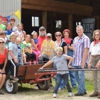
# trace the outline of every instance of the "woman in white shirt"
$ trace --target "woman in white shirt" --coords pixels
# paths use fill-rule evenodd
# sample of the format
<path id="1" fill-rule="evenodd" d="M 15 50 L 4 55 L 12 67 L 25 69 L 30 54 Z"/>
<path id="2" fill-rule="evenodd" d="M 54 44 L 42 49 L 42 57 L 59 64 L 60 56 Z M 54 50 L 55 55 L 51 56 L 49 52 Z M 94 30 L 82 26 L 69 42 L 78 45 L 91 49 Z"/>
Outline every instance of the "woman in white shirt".
<path id="1" fill-rule="evenodd" d="M 100 59 L 100 30 L 95 30 L 93 33 L 93 37 L 94 41 L 91 43 L 90 48 L 90 57 L 88 67 L 89 68 L 93 67 L 94 68 L 99 68 L 99 66 L 97 64 Z M 93 75 L 92 73 L 93 77 L 94 85 L 94 93 L 93 93 L 89 96 L 92 97 L 98 96 L 99 99 L 100 97 L 100 71 L 93 71 Z"/>

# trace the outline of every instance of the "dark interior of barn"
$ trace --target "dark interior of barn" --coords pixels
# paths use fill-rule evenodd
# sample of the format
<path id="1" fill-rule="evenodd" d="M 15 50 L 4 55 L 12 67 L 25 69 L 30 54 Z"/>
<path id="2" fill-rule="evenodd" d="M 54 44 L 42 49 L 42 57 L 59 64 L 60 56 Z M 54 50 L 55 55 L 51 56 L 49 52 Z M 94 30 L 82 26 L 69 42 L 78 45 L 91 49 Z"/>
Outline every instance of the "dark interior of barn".
<path id="1" fill-rule="evenodd" d="M 24 25 L 25 31 L 29 34 L 34 30 L 38 32 L 39 27 L 41 26 L 45 26 L 47 30 L 47 32 L 54 34 L 57 31 L 61 31 L 61 32 L 66 28 L 70 29 L 71 31 L 71 37 L 73 38 L 77 35 L 75 29 L 76 31 L 76 22 L 82 22 L 82 19 L 92 18 L 96 19 L 95 20 L 94 30 L 95 28 L 99 28 L 100 24 L 100 10 L 99 6 L 100 2 L 99 0 L 40 0 L 35 1 L 31 0 L 22 0 L 22 22 Z M 32 24 L 32 17 L 38 17 L 38 25 L 34 26 Z M 54 35 L 53 34 L 53 39 L 54 39 Z"/>

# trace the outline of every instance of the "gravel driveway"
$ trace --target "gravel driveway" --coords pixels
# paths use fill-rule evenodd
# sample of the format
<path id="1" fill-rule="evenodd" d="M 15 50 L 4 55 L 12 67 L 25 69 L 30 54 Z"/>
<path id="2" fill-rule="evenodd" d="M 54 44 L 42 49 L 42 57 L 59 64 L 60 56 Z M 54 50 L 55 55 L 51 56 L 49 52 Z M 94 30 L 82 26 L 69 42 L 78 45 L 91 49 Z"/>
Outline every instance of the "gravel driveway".
<path id="1" fill-rule="evenodd" d="M 5 94 L 4 95 L 0 95 L 0 100 L 98 100 L 98 98 L 96 97 L 90 98 L 89 95 L 90 94 L 88 94 L 84 96 L 76 97 L 77 96 L 69 97 L 67 95 L 66 90 L 62 91 L 64 90 L 59 91 L 58 95 L 57 93 L 57 98 L 52 98 L 52 94 L 53 88 L 51 88 L 47 91 L 40 90 L 36 87 L 32 88 L 31 87 L 27 88 L 26 87 L 22 88 L 20 87 L 17 93 L 18 94 L 9 94 L 5 92 Z"/>
<path id="2" fill-rule="evenodd" d="M 81 97 L 74 97 L 76 96 L 71 97 L 67 97 L 67 95 L 62 96 L 60 95 L 59 94 L 57 98 L 52 98 L 52 93 L 51 95 L 47 95 L 46 93 L 42 95 L 33 95 L 35 94 L 28 95 L 20 93 L 16 93 L 18 94 L 10 94 L 0 95 L 0 100 L 36 100 L 34 99 L 39 100 L 98 100 L 98 98 L 94 97 L 96 98 L 91 98 L 87 96 Z"/>

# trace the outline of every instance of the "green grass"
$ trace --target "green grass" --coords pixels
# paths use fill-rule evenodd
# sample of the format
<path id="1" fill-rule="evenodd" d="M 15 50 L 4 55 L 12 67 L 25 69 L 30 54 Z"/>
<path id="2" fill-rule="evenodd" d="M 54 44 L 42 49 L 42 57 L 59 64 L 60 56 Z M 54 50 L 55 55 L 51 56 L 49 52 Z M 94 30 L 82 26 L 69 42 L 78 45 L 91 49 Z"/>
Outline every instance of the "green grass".
<path id="1" fill-rule="evenodd" d="M 86 89 L 90 94 L 94 89 L 93 81 L 91 80 L 86 79 Z"/>
<path id="2" fill-rule="evenodd" d="M 35 84 L 33 85 L 27 84 L 23 84 L 22 88 L 19 84 L 19 88 L 18 92 L 20 92 L 27 95 L 35 94 L 33 95 L 37 94 L 35 95 L 39 94 L 37 95 L 42 95 L 46 93 L 47 95 L 51 95 L 52 91 L 53 93 L 54 87 L 50 88 L 51 89 L 44 91 L 46 90 L 39 90 Z M 91 80 L 86 79 L 85 83 L 86 81 L 86 89 L 89 95 L 93 90 L 93 81 Z M 59 94 L 63 95 L 62 96 L 66 95 L 67 90 L 65 87 L 63 90 L 59 91 Z M 73 93 L 76 93 L 77 92 L 77 88 L 72 88 Z M 55 86 L 55 82 L 53 78 L 52 80 L 53 86 Z"/>
<path id="3" fill-rule="evenodd" d="M 93 81 L 91 80 L 86 79 L 85 83 L 86 81 L 86 89 L 89 95 L 92 91 L 93 92 L 94 87 L 93 86 Z M 72 88 L 73 93 L 76 93 L 78 90 L 78 85 L 76 88 Z M 66 88 L 65 88 L 61 91 L 59 91 L 61 95 L 62 94 L 66 93 Z M 54 81 L 53 80 L 53 82 L 54 82 Z M 69 81 L 69 83 L 70 83 L 70 82 Z"/>

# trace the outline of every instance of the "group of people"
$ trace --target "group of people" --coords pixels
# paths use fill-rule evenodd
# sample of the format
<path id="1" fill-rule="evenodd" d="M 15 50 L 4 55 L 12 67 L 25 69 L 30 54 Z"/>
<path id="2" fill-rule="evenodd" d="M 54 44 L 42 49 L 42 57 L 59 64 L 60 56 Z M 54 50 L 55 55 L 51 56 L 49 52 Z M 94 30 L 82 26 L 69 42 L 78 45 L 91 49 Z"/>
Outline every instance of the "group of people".
<path id="1" fill-rule="evenodd" d="M 76 81 L 73 81 L 76 83 L 77 81 L 78 85 L 78 92 L 73 95 L 77 96 L 83 96 L 87 94 L 86 88 L 85 85 L 85 79 L 84 70 L 79 70 L 77 69 L 81 69 L 79 68 L 84 69 L 86 63 L 88 66 L 88 68 L 94 67 L 92 68 L 97 68 L 97 70 L 93 71 L 93 77 L 94 87 L 94 91 L 91 95 L 90 93 L 90 97 L 96 97 L 100 98 L 100 80 L 98 68 L 100 68 L 100 36 L 100 30 L 98 29 L 93 31 L 93 37 L 94 41 L 91 43 L 90 44 L 90 40 L 84 33 L 84 31 L 82 26 L 78 25 L 76 28 L 76 32 L 78 36 L 74 38 L 73 42 L 71 44 L 72 39 L 70 37 L 66 38 L 67 34 L 69 36 L 68 32 L 69 33 L 70 33 L 67 29 L 63 31 L 64 38 L 62 40 L 67 43 L 67 52 L 64 52 L 65 48 L 63 48 L 60 46 L 59 45 L 56 49 L 56 55 L 44 65 L 43 65 L 41 69 L 45 68 L 47 66 L 52 63 L 55 65 L 58 71 L 57 72 L 57 80 L 56 85 L 53 92 L 53 97 L 56 98 L 59 87 L 61 84 L 63 79 L 66 87 L 67 87 L 68 91 L 68 95 L 70 98 L 73 94 L 70 86 L 68 82 L 68 75 L 71 73 L 68 70 L 68 68 L 74 68 L 78 70 L 73 73 L 75 73 L 75 77 Z M 73 56 L 71 51 L 69 53 L 69 50 L 71 50 L 73 51 Z M 60 37 L 61 33 L 56 37 Z M 59 33 L 60 32 L 56 32 L 55 35 L 55 37 L 57 33 Z M 58 43 L 60 44 L 59 41 Z M 75 83 L 74 85 L 76 85 Z"/>
<path id="2" fill-rule="evenodd" d="M 69 29 L 65 29 L 62 33 L 59 31 L 55 32 L 55 41 L 52 40 L 52 35 L 51 33 L 47 33 L 45 27 L 43 26 L 42 25 L 39 29 L 39 37 L 37 32 L 33 31 L 30 35 L 25 32 L 23 28 L 23 24 L 21 23 L 17 25 L 17 27 L 13 24 L 15 24 L 15 19 L 13 18 L 10 19 L 10 22 L 5 25 L 2 22 L 2 17 L 0 17 L 0 94 L 4 94 L 1 89 L 5 81 L 6 77 L 6 73 L 11 72 L 10 79 L 10 81 L 14 83 L 20 79 L 17 78 L 18 68 L 21 65 L 27 64 L 32 65 L 30 64 L 46 63 L 41 68 L 41 69 L 47 66 L 52 63 L 53 63 L 53 67 L 54 67 L 58 70 L 55 79 L 56 84 L 55 88 L 53 92 L 53 97 L 55 98 L 58 91 L 58 89 L 62 89 L 66 87 L 67 87 L 69 93 L 68 94 L 69 97 L 73 96 L 72 92 L 71 87 L 68 81 L 69 77 L 67 76 L 70 76 L 71 83 L 72 87 L 76 88 L 76 81 L 78 84 L 78 92 L 74 95 L 77 96 L 82 96 L 86 94 L 87 94 L 85 86 L 85 80 L 84 71 L 68 71 L 69 68 L 76 68 L 76 69 L 80 68 L 84 69 L 84 67 L 86 63 L 88 64 L 88 68 L 94 67 L 99 68 L 100 66 L 100 53 L 99 49 L 100 41 L 100 30 L 95 30 L 93 34 L 93 37 L 94 41 L 93 41 L 90 46 L 90 41 L 89 39 L 84 33 L 83 27 L 79 25 L 79 26 L 76 27 L 76 33 L 79 35 L 73 39 L 70 36 L 71 33 Z M 100 88 L 99 84 L 100 84 L 98 75 L 99 73 L 98 71 L 94 71 L 93 74 L 94 85 L 95 89 L 94 88 L 94 93 L 89 96 L 92 97 L 97 96 L 100 98 Z M 58 71 L 61 70 L 63 71 Z"/>

